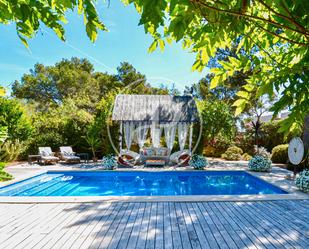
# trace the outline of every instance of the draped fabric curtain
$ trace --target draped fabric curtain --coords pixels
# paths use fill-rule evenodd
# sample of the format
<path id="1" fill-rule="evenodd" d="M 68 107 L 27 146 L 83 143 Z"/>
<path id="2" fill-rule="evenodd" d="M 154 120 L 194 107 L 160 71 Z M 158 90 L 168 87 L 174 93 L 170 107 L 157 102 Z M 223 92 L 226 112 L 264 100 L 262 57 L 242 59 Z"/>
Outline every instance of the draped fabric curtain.
<path id="1" fill-rule="evenodd" d="M 171 151 L 173 147 L 175 139 L 176 129 L 176 124 L 172 123 L 168 123 L 170 124 L 166 124 L 164 127 L 165 138 L 168 149 Z"/>
<path id="2" fill-rule="evenodd" d="M 189 124 L 187 123 L 179 123 L 178 126 L 178 134 L 179 146 L 181 151 L 185 149 L 184 148 L 186 143 L 186 141 L 188 130 Z"/>
<path id="3" fill-rule="evenodd" d="M 128 150 L 130 150 L 132 143 L 133 139 L 134 127 L 134 123 L 129 121 L 125 122 L 124 123 L 124 133 L 125 143 Z"/>
<path id="4" fill-rule="evenodd" d="M 158 123 L 153 122 L 151 126 L 151 135 L 152 143 L 153 147 L 158 148 L 160 147 L 160 140 L 162 131 L 162 127 L 160 127 Z"/>
<path id="5" fill-rule="evenodd" d="M 138 128 L 137 126 L 137 131 L 135 132 L 137 132 L 136 136 L 139 147 L 141 149 L 144 145 L 146 141 L 147 136 L 149 127 L 148 126 L 147 124 L 142 122 L 139 126 Z"/>

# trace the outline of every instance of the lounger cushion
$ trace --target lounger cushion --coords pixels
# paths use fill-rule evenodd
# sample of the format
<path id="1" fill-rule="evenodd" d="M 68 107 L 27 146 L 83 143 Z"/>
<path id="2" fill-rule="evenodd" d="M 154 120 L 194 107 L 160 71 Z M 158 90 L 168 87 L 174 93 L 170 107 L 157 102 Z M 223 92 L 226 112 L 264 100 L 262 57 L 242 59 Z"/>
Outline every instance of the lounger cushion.
<path id="1" fill-rule="evenodd" d="M 59 160 L 59 158 L 54 156 L 42 156 L 41 158 L 44 160 L 48 161 L 51 160 Z"/>
<path id="2" fill-rule="evenodd" d="M 62 157 L 66 160 L 80 160 L 80 157 L 72 155 L 66 155 Z"/>

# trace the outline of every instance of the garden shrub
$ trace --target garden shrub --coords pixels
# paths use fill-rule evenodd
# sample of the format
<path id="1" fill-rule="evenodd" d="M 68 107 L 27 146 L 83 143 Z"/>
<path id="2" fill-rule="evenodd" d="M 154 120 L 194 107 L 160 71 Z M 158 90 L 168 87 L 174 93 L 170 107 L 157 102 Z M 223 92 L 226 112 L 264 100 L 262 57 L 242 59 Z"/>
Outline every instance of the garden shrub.
<path id="1" fill-rule="evenodd" d="M 242 155 L 242 159 L 246 161 L 248 161 L 252 159 L 252 156 L 247 153 L 245 153 Z"/>
<path id="2" fill-rule="evenodd" d="M 288 159 L 288 144 L 283 144 L 281 145 L 275 146 L 272 150 L 271 158 L 272 162 L 277 163 L 287 163 Z"/>
<path id="3" fill-rule="evenodd" d="M 207 158 L 204 157 L 196 154 L 194 155 L 193 155 L 189 161 L 189 166 L 193 167 L 194 169 L 201 170 L 208 166 L 208 162 Z"/>
<path id="4" fill-rule="evenodd" d="M 248 166 L 249 170 L 261 172 L 266 172 L 271 170 L 271 160 L 265 157 L 258 155 L 256 155 L 249 161 Z"/>
<path id="5" fill-rule="evenodd" d="M 104 169 L 108 170 L 112 170 L 116 168 L 118 165 L 117 161 L 115 157 L 116 156 L 110 155 L 108 155 L 103 157 L 102 162 Z"/>
<path id="6" fill-rule="evenodd" d="M 0 162 L 0 182 L 3 181 L 7 181 L 13 179 L 12 175 L 11 175 L 8 173 L 4 171 L 4 166 L 5 168 L 6 163 L 2 162 Z"/>
<path id="7" fill-rule="evenodd" d="M 301 172 L 300 173 L 297 177 L 295 183 L 298 188 L 303 191 L 307 193 L 309 193 L 309 169 L 306 169 Z"/>
<path id="8" fill-rule="evenodd" d="M 271 158 L 271 154 L 268 152 L 266 148 L 260 146 L 260 147 L 256 145 L 254 147 L 254 155 L 258 155 L 269 159 Z"/>
<path id="9" fill-rule="evenodd" d="M 221 155 L 222 158 L 228 160 L 240 160 L 242 156 L 243 152 L 242 149 L 236 146 L 231 146 L 233 147 L 229 147 L 225 153 Z"/>

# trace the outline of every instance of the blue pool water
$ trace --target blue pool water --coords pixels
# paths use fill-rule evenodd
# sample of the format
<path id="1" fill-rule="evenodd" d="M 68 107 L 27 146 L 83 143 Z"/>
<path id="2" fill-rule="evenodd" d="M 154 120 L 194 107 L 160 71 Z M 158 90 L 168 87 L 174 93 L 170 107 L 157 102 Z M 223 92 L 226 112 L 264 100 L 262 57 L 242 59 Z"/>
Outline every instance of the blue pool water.
<path id="1" fill-rule="evenodd" d="M 287 192 L 245 172 L 241 171 L 211 171 L 155 172 L 142 172 L 138 171 L 132 172 L 126 172 L 122 171 L 114 172 L 71 172 L 50 172 L 4 187 L 0 189 L 0 196 L 165 196 L 188 195 L 230 195 L 265 194 L 286 194 Z"/>

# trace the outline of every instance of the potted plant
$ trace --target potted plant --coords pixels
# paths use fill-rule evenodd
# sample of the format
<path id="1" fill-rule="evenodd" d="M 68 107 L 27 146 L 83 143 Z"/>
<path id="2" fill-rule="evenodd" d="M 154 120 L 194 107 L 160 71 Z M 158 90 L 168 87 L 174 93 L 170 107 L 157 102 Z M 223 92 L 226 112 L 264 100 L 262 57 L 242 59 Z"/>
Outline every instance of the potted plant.
<path id="1" fill-rule="evenodd" d="M 196 154 L 194 155 L 193 155 L 189 161 L 189 166 L 193 167 L 194 169 L 201 170 L 208 166 L 208 162 L 207 158 Z"/>
<path id="2" fill-rule="evenodd" d="M 104 169 L 108 170 L 112 170 L 116 168 L 118 165 L 116 158 L 112 155 L 110 154 L 105 156 L 104 156 L 102 160 L 102 162 Z"/>

